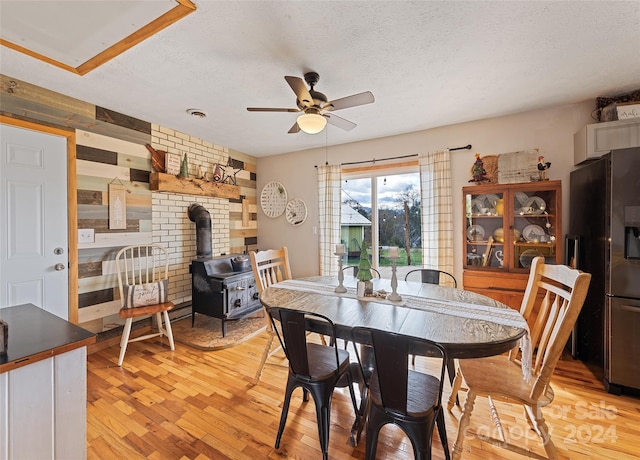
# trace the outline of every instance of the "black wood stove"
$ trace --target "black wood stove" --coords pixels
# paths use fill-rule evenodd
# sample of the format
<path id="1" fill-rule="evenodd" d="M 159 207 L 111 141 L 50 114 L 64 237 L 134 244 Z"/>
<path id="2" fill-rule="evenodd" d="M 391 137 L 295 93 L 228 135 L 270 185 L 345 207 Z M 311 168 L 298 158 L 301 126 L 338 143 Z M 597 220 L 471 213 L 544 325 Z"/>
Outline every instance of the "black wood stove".
<path id="1" fill-rule="evenodd" d="M 191 264 L 192 282 L 192 328 L 195 321 L 195 314 L 199 313 L 218 318 L 222 320 L 222 334 L 224 338 L 226 332 L 225 321 L 242 318 L 262 309 L 253 273 L 250 266 L 244 267 L 244 271 L 234 271 L 232 262 L 238 255 L 217 257 L 201 258 L 193 259 Z"/>
<path id="2" fill-rule="evenodd" d="M 244 255 L 232 255 L 212 257 L 212 241 L 210 216 L 208 211 L 198 203 L 192 203 L 187 210 L 190 220 L 196 223 L 196 259 L 192 260 L 190 271 L 192 275 L 192 328 L 195 321 L 195 314 L 199 313 L 218 318 L 222 320 L 222 336 L 226 334 L 225 321 L 243 318 L 261 309 L 258 292 L 248 256 Z"/>

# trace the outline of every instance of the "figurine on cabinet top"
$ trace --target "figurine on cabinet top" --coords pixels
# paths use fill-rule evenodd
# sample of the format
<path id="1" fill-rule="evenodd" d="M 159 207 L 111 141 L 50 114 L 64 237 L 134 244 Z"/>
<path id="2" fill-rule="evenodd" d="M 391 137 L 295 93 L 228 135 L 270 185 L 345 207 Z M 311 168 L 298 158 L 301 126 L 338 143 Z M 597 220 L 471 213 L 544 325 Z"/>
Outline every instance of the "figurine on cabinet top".
<path id="1" fill-rule="evenodd" d="M 473 182 L 480 183 L 485 181 L 489 181 L 486 170 L 485 171 L 483 159 L 482 161 L 479 153 L 476 153 L 475 156 L 476 160 L 472 168 L 472 179 L 469 180 L 469 182 Z"/>
<path id="2" fill-rule="evenodd" d="M 548 180 L 546 177 L 546 170 L 550 169 L 551 163 L 549 162 L 544 162 L 544 156 L 540 156 L 539 155 L 538 160 L 537 168 L 539 172 L 539 180 L 541 181 Z"/>

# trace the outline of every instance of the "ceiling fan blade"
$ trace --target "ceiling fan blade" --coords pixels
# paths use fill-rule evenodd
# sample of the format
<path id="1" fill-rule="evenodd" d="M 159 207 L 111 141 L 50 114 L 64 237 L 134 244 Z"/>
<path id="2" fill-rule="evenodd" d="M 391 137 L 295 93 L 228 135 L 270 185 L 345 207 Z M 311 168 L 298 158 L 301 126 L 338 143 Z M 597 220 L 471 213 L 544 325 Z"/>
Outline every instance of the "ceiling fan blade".
<path id="1" fill-rule="evenodd" d="M 248 107 L 247 110 L 251 112 L 299 112 L 302 110 L 290 108 L 262 108 Z"/>
<path id="2" fill-rule="evenodd" d="M 351 107 L 373 103 L 375 100 L 373 94 L 369 91 L 360 93 L 327 102 L 323 107 L 323 110 L 333 111 Z"/>
<path id="3" fill-rule="evenodd" d="M 300 130 L 300 128 L 297 122 L 289 129 L 288 133 L 298 133 Z"/>
<path id="4" fill-rule="evenodd" d="M 284 77 L 296 95 L 302 106 L 307 107 L 312 107 L 314 104 L 312 96 L 307 88 L 305 82 L 301 78 L 292 76 L 286 76 Z"/>
<path id="5" fill-rule="evenodd" d="M 351 130 L 358 125 L 343 118 L 337 116 L 333 114 L 328 113 L 322 115 L 327 118 L 328 123 L 347 131 Z"/>

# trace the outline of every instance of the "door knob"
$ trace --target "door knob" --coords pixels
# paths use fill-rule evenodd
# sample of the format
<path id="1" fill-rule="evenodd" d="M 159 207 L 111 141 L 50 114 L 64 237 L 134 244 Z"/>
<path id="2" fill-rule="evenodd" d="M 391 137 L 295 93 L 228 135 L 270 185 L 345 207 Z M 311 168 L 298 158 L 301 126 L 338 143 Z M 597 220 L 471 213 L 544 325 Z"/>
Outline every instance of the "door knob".
<path id="1" fill-rule="evenodd" d="M 56 271 L 61 271 L 65 269 L 65 265 L 62 263 L 57 263 L 54 267 Z"/>

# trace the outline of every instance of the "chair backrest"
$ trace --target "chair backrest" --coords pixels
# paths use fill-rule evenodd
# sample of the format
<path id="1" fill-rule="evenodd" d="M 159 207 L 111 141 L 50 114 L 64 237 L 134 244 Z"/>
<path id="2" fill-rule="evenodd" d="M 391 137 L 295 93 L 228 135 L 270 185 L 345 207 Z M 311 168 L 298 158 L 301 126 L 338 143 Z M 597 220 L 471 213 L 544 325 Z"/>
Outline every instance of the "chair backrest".
<path id="1" fill-rule="evenodd" d="M 442 346 L 434 342 L 424 339 L 420 339 L 385 331 L 363 327 L 354 327 L 352 333 L 353 341 L 372 346 L 375 360 L 375 370 L 371 378 L 377 378 L 383 405 L 386 409 L 407 416 L 407 399 L 411 397 L 408 389 L 409 375 L 408 355 L 419 355 L 440 358 L 441 362 L 439 380 L 439 389 L 435 403 L 435 407 L 440 407 L 446 363 L 446 352 Z M 362 366 L 360 355 L 356 346 L 356 352 L 358 359 Z M 368 374 L 362 369 L 363 375 Z"/>
<path id="2" fill-rule="evenodd" d="M 447 272 L 434 269 L 429 269 L 424 268 L 420 269 L 415 269 L 408 272 L 405 276 L 405 281 L 415 280 L 423 283 L 440 285 L 438 284 L 448 285 L 452 284 L 454 288 L 457 288 L 457 282 L 454 276 Z"/>
<path id="3" fill-rule="evenodd" d="M 275 330 L 289 363 L 291 371 L 299 377 L 308 378 L 312 378 L 312 369 L 308 360 L 307 345 L 307 341 L 310 336 L 307 332 L 307 321 L 312 320 L 326 322 L 326 332 L 323 326 L 323 334 L 329 335 L 331 344 L 335 351 L 335 370 L 339 370 L 339 358 L 336 340 L 336 332 L 334 323 L 326 316 L 315 313 L 297 310 L 280 308 L 271 308 L 267 310 L 272 324 L 273 330 Z M 277 328 L 276 320 L 280 323 Z"/>
<path id="4" fill-rule="evenodd" d="M 532 367 L 532 375 L 536 380 L 533 387 L 531 397 L 537 400 L 543 393 L 550 380 L 558 360 L 560 357 L 586 298 L 591 275 L 564 265 L 547 265 L 543 257 L 536 257 L 532 262 L 530 273 L 521 308 L 521 313 L 529 325 L 532 348 L 536 352 Z M 532 317 L 537 298 L 542 298 L 536 317 Z"/>
<path id="5" fill-rule="evenodd" d="M 359 267 L 354 265 L 355 266 L 347 266 L 342 268 L 342 271 L 349 274 L 349 272 L 352 276 L 356 277 L 358 273 L 359 269 Z M 372 278 L 381 278 L 380 272 L 376 269 L 374 268 L 370 268 Z"/>
<path id="6" fill-rule="evenodd" d="M 120 297 L 124 306 L 126 297 L 125 292 L 125 286 L 137 286 L 145 284 L 154 283 L 168 279 L 168 268 L 169 260 L 167 250 L 162 246 L 155 244 L 130 245 L 120 249 L 115 258 L 116 267 Z"/>
<path id="7" fill-rule="evenodd" d="M 288 251 L 286 247 L 278 249 L 272 249 L 255 252 L 250 252 L 251 265 L 257 285 L 258 291 L 261 294 L 264 289 L 274 284 L 288 279 L 292 279 L 288 255 Z"/>

